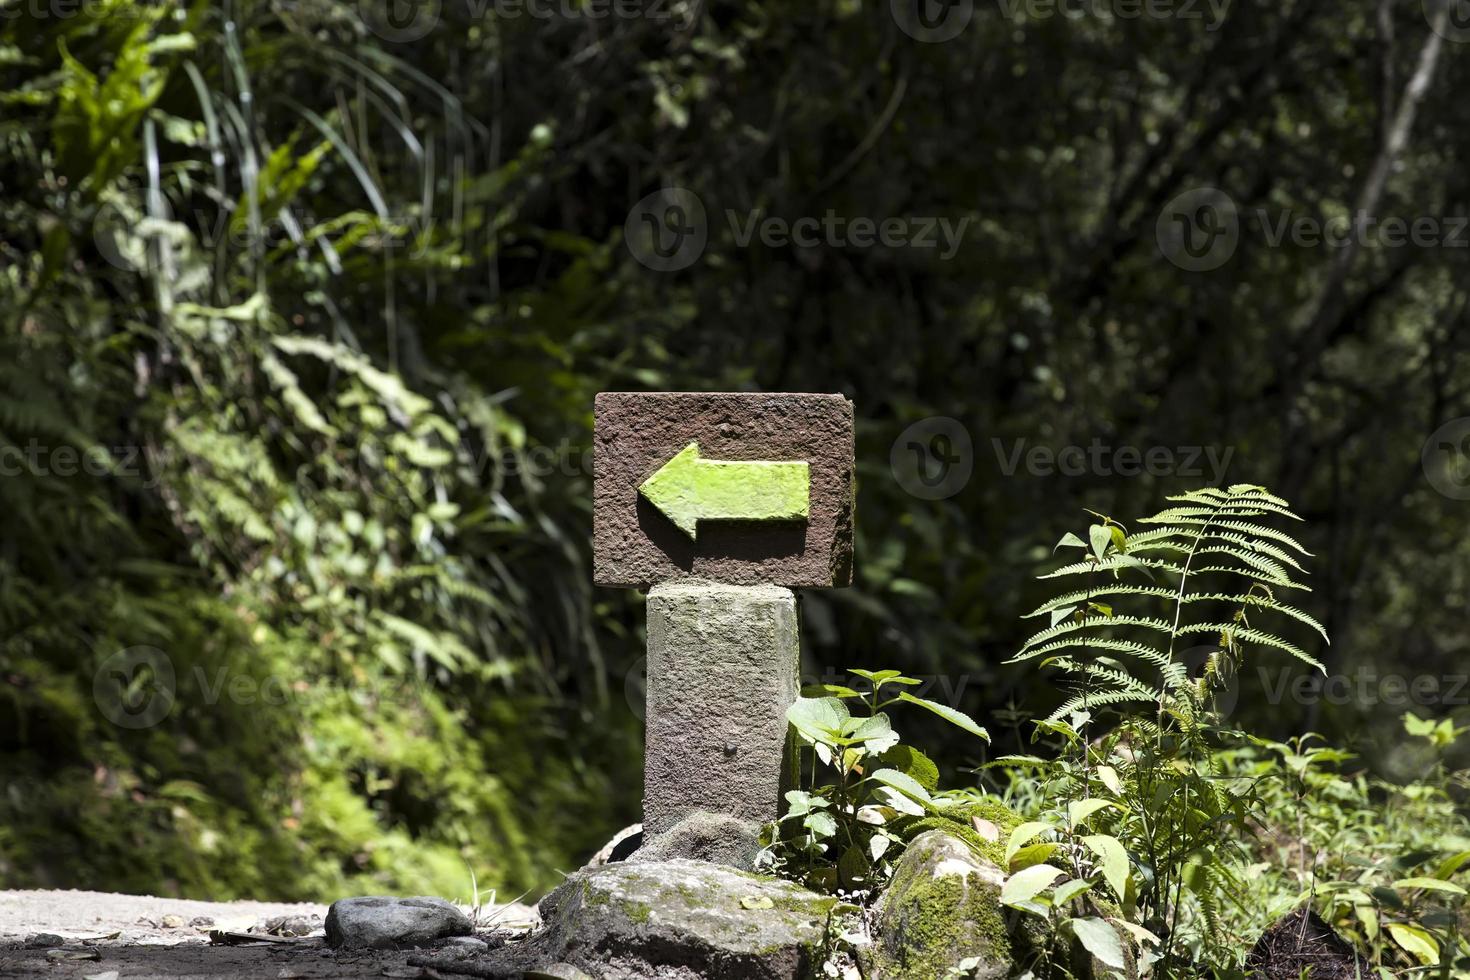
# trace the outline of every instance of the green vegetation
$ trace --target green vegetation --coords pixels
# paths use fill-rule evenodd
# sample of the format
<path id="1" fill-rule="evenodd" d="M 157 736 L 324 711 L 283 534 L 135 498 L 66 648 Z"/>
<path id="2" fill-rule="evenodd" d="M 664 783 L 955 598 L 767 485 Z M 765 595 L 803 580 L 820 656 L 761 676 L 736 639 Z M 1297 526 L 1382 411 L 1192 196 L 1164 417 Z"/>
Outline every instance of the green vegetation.
<path id="1" fill-rule="evenodd" d="M 1029 614 L 1050 623 L 1025 641 L 1015 659 L 1059 672 L 1070 695 L 1055 712 L 1030 722 L 1039 753 L 1000 757 L 979 770 L 980 783 L 968 790 L 937 793 L 938 769 L 922 752 L 901 743 L 882 708 L 919 700 L 902 689 L 920 683 L 895 671 L 854 671 L 864 690 L 824 684 L 788 712 L 794 732 L 812 756 L 809 788 L 789 792 L 787 816 L 773 828 L 765 863 L 812 886 L 875 896 L 884 885 L 908 892 L 895 861 L 920 830 L 943 829 L 998 865 L 1006 874 L 997 902 L 1024 915 L 1008 924 L 1017 963 L 1032 978 L 1248 976 L 1247 957 L 1260 933 L 1286 913 L 1307 904 L 1364 951 L 1376 975 L 1388 979 L 1410 969 L 1445 978 L 1470 973 L 1470 931 L 1464 926 L 1470 867 L 1470 823 L 1457 796 L 1470 786 L 1470 773 L 1451 771 L 1444 759 L 1464 731 L 1450 722 L 1404 716 L 1405 731 L 1423 743 L 1418 779 L 1394 785 L 1353 768 L 1353 754 L 1323 746 L 1315 735 L 1276 742 L 1230 723 L 1232 679 L 1246 664 L 1271 653 L 1319 666 L 1309 649 L 1274 631 L 1283 623 L 1326 643 L 1323 626 L 1277 594 L 1304 593 L 1306 549 L 1277 524 L 1299 520 L 1286 501 L 1255 485 L 1183 493 L 1131 534 L 1123 523 L 1097 513 L 1085 536 L 1066 533 L 1054 549 L 1082 554 L 1041 577 L 1065 589 Z M 948 719 L 975 734 L 984 734 L 966 715 Z M 849 699 L 867 710 L 854 717 Z"/>
<path id="2" fill-rule="evenodd" d="M 464 897 L 471 880 L 503 889 L 543 888 L 601 844 L 605 824 L 635 819 L 638 800 L 612 790 L 637 761 L 637 729 L 598 721 L 612 710 L 600 649 L 624 617 L 608 606 L 595 624 L 582 530 L 587 477 L 539 479 L 526 421 L 551 407 L 585 427 L 593 383 L 544 377 L 511 409 L 515 371 L 484 380 L 430 363 L 476 321 L 455 271 L 484 257 L 481 223 L 506 222 L 544 140 L 453 191 L 466 221 L 407 227 L 392 159 L 363 157 L 349 146 L 353 127 L 387 127 L 404 140 L 449 140 L 472 125 L 453 97 L 411 65 L 362 48 L 350 54 L 283 27 L 265 4 L 240 6 L 231 20 L 211 5 L 101 3 L 41 24 L 24 15 L 0 19 L 4 235 L 0 237 L 0 427 L 5 445 L 30 454 L 0 481 L 7 523 L 0 581 L 0 741 L 6 785 L 0 796 L 0 877 L 9 886 L 56 884 L 214 897 L 325 897 L 348 891 L 430 892 Z M 131 706 L 168 686 L 174 706 L 156 726 L 114 725 L 92 689 L 124 650 L 166 659 L 173 679 L 125 670 Z M 584 820 L 588 799 L 613 801 L 601 827 Z M 433 123 L 405 120 L 425 97 L 440 109 Z M 351 113 L 336 101 L 344 84 L 364 87 Z"/>
<path id="3" fill-rule="evenodd" d="M 798 766 L 809 788 L 787 790 L 785 812 L 779 822 L 766 829 L 767 845 L 757 865 L 825 890 L 869 891 L 887 881 L 904 841 L 916 835 L 915 824 L 934 814 L 963 832 L 970 833 L 968 808 L 946 806 L 936 796 L 940 770 L 924 752 L 903 743 L 884 709 L 904 703 L 928 710 L 979 739 L 989 736 L 966 714 L 903 690 L 922 683 L 895 670 L 851 670 L 862 689 L 825 683 L 807 691 L 790 708 L 786 714 L 797 740 L 799 759 L 810 749 L 810 765 Z M 854 717 L 847 701 L 856 701 L 864 713 Z M 883 690 L 889 686 L 897 690 L 890 698 Z"/>
<path id="4" fill-rule="evenodd" d="M 949 807 L 1006 804 L 1057 831 L 1033 838 L 1090 890 L 1046 920 L 1106 918 L 1104 899 L 1182 960 L 1238 963 L 1266 920 L 1305 897 L 1392 970 L 1456 949 L 1457 882 L 1469 741 L 1461 736 L 1470 558 L 1462 433 L 1432 434 L 1470 413 L 1470 278 L 1460 219 L 1470 180 L 1464 45 L 1431 30 L 1423 2 L 1241 0 L 1217 22 L 1002 11 L 984 3 L 954 41 L 922 44 L 896 26 L 889 3 L 673 2 L 674 20 L 501 17 L 492 5 L 437 4 L 438 21 L 411 39 L 346 0 L 0 2 L 0 884 L 265 898 L 548 887 L 639 813 L 639 597 L 589 586 L 590 404 L 599 389 L 843 391 L 856 404 L 860 496 L 855 587 L 802 597 L 806 667 L 888 662 L 986 721 L 994 746 L 918 707 L 902 716 L 906 740 L 926 747 L 939 786 L 995 761 L 974 789 L 926 794 Z M 1198 624 L 1182 654 L 1240 611 L 1341 678 L 1372 671 L 1443 680 L 1431 703 L 1268 699 L 1266 688 L 1318 673 L 1290 652 L 1229 676 L 1238 738 L 1208 719 L 1200 671 L 1117 723 L 1097 698 L 1139 692 L 1090 652 L 1059 697 L 1048 673 L 1005 662 L 1030 633 L 1014 614 L 1059 599 L 1026 576 L 1078 509 L 1132 515 L 1200 481 L 1267 483 L 1310 519 L 1294 533 L 1317 557 L 1314 592 L 1248 585 Z M 703 204 L 707 242 L 689 269 L 655 273 L 623 241 L 633 204 L 662 187 L 682 187 Z M 1157 229 L 1178 197 L 1208 186 L 1228 194 L 1241 220 L 1239 246 L 1218 270 L 1189 272 L 1164 255 Z M 954 250 L 746 238 L 754 220 L 936 218 L 963 230 Z M 1270 236 L 1300 219 L 1334 221 L 1354 213 L 1439 221 L 1440 244 L 1326 246 Z M 1183 786 L 1205 818 L 1163 801 L 1072 816 L 1068 804 Z M 1203 865 L 1188 853 L 1148 853 L 1165 832 L 1190 845 L 1224 826 L 1252 828 Z M 1098 876 L 1090 836 L 1123 844 L 1137 906 Z M 939 497 L 911 470 L 927 444 L 969 477 Z M 172 710 L 149 727 L 118 724 L 154 706 L 162 656 L 174 674 Z M 1118 562 L 1152 532 L 1102 520 L 1098 544 Z M 953 417 L 967 438 L 941 444 L 903 435 L 932 417 Z M 1087 597 L 1084 621 L 1145 602 L 1149 592 Z M 126 680 L 124 704 L 98 703 L 95 679 Z M 1166 561 L 1181 533 L 1160 533 L 1139 561 Z M 1079 626 L 1068 636 L 1113 636 L 1117 622 Z M 1287 542 L 1235 531 L 1302 561 Z"/>
<path id="5" fill-rule="evenodd" d="M 1049 600 L 1030 615 L 1049 617 L 1051 624 L 1028 639 L 1015 658 L 1061 671 L 1075 695 L 1035 726 L 1035 739 L 1057 745 L 1057 754 L 1002 757 L 986 768 L 1008 802 L 1028 817 L 1007 836 L 1003 903 L 1042 919 L 1049 934 L 1026 965 L 1039 976 L 1070 976 L 1074 940 L 1106 967 L 1125 973 L 1131 960 L 1161 976 L 1245 976 L 1254 939 L 1278 918 L 1305 902 L 1360 945 L 1383 978 L 1414 967 L 1446 978 L 1470 968 L 1470 939 L 1460 914 L 1467 889 L 1453 879 L 1470 864 L 1470 822 L 1455 800 L 1467 777 L 1447 770 L 1442 755 L 1460 735 L 1452 724 L 1406 716 L 1407 731 L 1434 744 L 1436 756 L 1416 781 L 1394 786 L 1349 767 L 1353 754 L 1324 747 L 1312 736 L 1276 743 L 1230 723 L 1228 695 L 1236 672 L 1263 653 L 1278 653 L 1318 666 L 1308 650 L 1270 631 L 1272 619 L 1303 627 L 1326 643 L 1325 630 L 1277 594 L 1303 590 L 1305 548 L 1271 522 L 1299 520 L 1284 501 L 1259 487 L 1241 485 L 1172 497 L 1175 506 L 1139 523 L 1147 528 L 1130 534 L 1122 524 L 1099 514 L 1085 540 L 1069 533 L 1057 545 L 1085 553 L 1043 579 L 1082 578 L 1086 587 Z M 1209 646 L 1186 649 L 1192 636 L 1208 638 Z"/>

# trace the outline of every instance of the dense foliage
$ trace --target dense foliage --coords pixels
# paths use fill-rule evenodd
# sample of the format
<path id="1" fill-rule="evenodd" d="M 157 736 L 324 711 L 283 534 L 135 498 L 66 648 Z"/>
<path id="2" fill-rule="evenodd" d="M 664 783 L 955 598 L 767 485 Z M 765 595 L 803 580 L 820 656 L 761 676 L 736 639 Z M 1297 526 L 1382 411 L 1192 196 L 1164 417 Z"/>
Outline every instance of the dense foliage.
<path id="1" fill-rule="evenodd" d="M 804 599 L 806 665 L 815 676 L 852 662 L 894 664 L 985 720 L 999 752 L 1029 752 L 1029 727 L 1004 708 L 1048 696 L 1031 671 L 1002 665 L 1026 636 L 1013 614 L 1046 596 L 1022 575 L 1078 509 L 1128 514 L 1186 484 L 1262 481 L 1298 505 L 1320 575 L 1302 608 L 1333 635 L 1326 670 L 1454 677 L 1466 660 L 1467 504 L 1427 478 L 1422 453 L 1439 427 L 1468 414 L 1464 231 L 1463 47 L 1429 3 L 1240 0 L 1212 18 L 1110 16 L 1106 5 L 979 4 L 954 40 L 928 44 L 904 32 L 889 3 L 672 2 L 663 17 L 589 17 L 577 3 L 513 17 L 494 4 L 430 3 L 420 32 L 343 1 L 0 3 L 0 506 L 0 880 L 217 895 L 324 896 L 346 887 L 465 894 L 469 886 L 542 887 L 638 813 L 638 597 L 590 589 L 587 567 L 590 400 L 597 389 L 749 387 L 847 392 L 859 410 L 860 532 L 856 587 Z M 1268 706 L 1264 678 L 1242 671 L 1237 711 L 1282 740 L 1310 727 L 1346 742 L 1379 778 L 1412 778 L 1415 762 L 1382 698 Z M 709 242 L 688 269 L 654 272 L 622 241 L 632 206 L 664 185 L 686 188 L 702 202 Z M 1220 268 L 1192 272 L 1161 254 L 1157 223 L 1178 195 L 1207 185 L 1228 193 L 1241 217 L 1239 246 Z M 953 250 L 744 236 L 753 219 L 944 219 L 961 235 Z M 1272 236 L 1282 221 L 1338 219 L 1352 210 L 1441 221 L 1441 242 L 1332 247 Z M 966 437 L 950 447 L 970 474 L 947 498 L 917 491 L 901 432 L 931 415 L 958 419 Z M 176 676 L 173 709 L 152 728 L 117 725 L 94 695 L 94 679 L 122 676 L 143 706 L 162 654 Z M 911 722 L 948 777 L 986 757 L 979 741 Z M 1128 449 L 1164 451 L 1161 465 L 1129 466 Z M 1081 468 L 1055 465 L 1067 446 L 1085 450 Z M 1445 697 L 1414 710 L 1442 714 L 1458 705 Z"/>

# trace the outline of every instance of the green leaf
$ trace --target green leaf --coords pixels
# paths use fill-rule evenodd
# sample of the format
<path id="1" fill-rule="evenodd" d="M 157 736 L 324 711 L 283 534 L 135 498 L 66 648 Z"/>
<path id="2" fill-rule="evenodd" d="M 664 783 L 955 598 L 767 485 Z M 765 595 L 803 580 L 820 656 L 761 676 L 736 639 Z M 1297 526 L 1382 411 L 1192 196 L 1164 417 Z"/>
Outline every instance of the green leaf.
<path id="1" fill-rule="evenodd" d="M 1054 905 L 1060 907 L 1072 899 L 1088 891 L 1092 886 L 1092 882 L 1082 879 L 1073 879 L 1057 887 L 1053 899 Z"/>
<path id="2" fill-rule="evenodd" d="M 1107 526 L 1103 525 L 1092 525 L 1089 530 L 1092 553 L 1100 560 L 1104 558 L 1109 545 L 1112 541 L 1111 534 Z"/>
<path id="3" fill-rule="evenodd" d="M 910 746 L 898 745 L 885 751 L 877 759 L 883 765 L 897 770 L 911 777 L 928 791 L 933 792 L 938 788 L 939 772 L 936 764 L 922 752 Z"/>
<path id="4" fill-rule="evenodd" d="M 774 900 L 769 896 L 760 896 L 748 895 L 742 897 L 740 900 L 741 907 L 748 910 L 774 909 Z"/>
<path id="5" fill-rule="evenodd" d="M 1470 849 L 1450 856 L 1438 865 L 1433 876 L 1440 879 L 1448 879 L 1458 872 L 1470 859 Z"/>
<path id="6" fill-rule="evenodd" d="M 1121 901 L 1126 892 L 1130 864 L 1127 852 L 1122 843 L 1113 837 L 1105 835 L 1090 835 L 1082 838 L 1082 842 L 1097 855 L 1099 867 L 1105 879 Z"/>
<path id="7" fill-rule="evenodd" d="M 989 742 L 989 734 L 966 714 L 950 707 L 925 699 L 914 696 L 905 691 L 900 691 L 897 696 L 897 700 L 918 705 L 946 720 L 969 733 Z"/>
<path id="8" fill-rule="evenodd" d="M 851 716 L 847 706 L 837 698 L 829 697 L 812 699 L 802 697 L 790 706 L 786 714 L 788 720 L 797 731 L 811 740 L 833 744 L 842 737 L 844 725 Z"/>
<path id="9" fill-rule="evenodd" d="M 1117 805 L 1109 800 L 1094 798 L 1085 800 L 1068 802 L 1068 809 L 1069 821 L 1074 829 L 1083 827 L 1087 820 L 1101 810 L 1107 808 L 1118 809 Z"/>
<path id="10" fill-rule="evenodd" d="M 1122 943 L 1115 928 L 1104 919 L 1090 917 L 1071 919 L 1070 925 L 1084 948 L 1106 966 L 1115 969 L 1126 969 L 1126 962 Z"/>
<path id="11" fill-rule="evenodd" d="M 788 804 L 788 816 L 801 816 L 813 810 L 829 807 L 831 803 L 827 800 L 801 790 L 792 790 L 785 793 L 785 798 Z"/>
<path id="12" fill-rule="evenodd" d="M 1099 779 L 1109 791 L 1118 796 L 1122 796 L 1124 792 L 1122 783 L 1117 772 L 1113 767 L 1105 765 L 1098 765 L 1096 772 Z"/>
<path id="13" fill-rule="evenodd" d="M 1006 871 L 1015 872 L 1030 866 L 1047 862 L 1059 848 L 1059 844 L 1055 842 L 1040 842 L 1025 846 L 1016 851 L 1008 861 Z"/>
<path id="14" fill-rule="evenodd" d="M 1423 965 L 1438 965 L 1440 950 L 1437 942 L 1428 931 L 1416 926 L 1400 923 L 1390 923 L 1385 927 L 1398 945 L 1411 954 Z"/>
<path id="15" fill-rule="evenodd" d="M 1056 544 L 1053 549 L 1053 553 L 1064 547 L 1072 547 L 1086 549 L 1087 545 L 1075 533 L 1067 532 Z"/>
<path id="16" fill-rule="evenodd" d="M 893 735 L 891 724 L 887 715 L 881 713 L 865 718 L 853 718 L 844 723 L 842 733 L 849 742 L 859 744 L 887 738 Z"/>
<path id="17" fill-rule="evenodd" d="M 854 698 L 861 697 L 860 693 L 848 687 L 832 684 L 817 684 L 804 687 L 801 692 L 802 697 L 812 699 L 819 699 L 827 697 L 846 698 Z"/>
<path id="18" fill-rule="evenodd" d="M 824 811 L 817 811 L 807 815 L 803 822 L 804 827 L 821 840 L 835 836 L 838 830 L 838 825 L 834 816 Z"/>
<path id="19" fill-rule="evenodd" d="M 1031 900 L 1046 890 L 1063 872 L 1054 866 L 1043 864 L 1029 867 L 1012 875 L 1006 880 L 1001 889 L 1001 902 L 1010 905 Z"/>
<path id="20" fill-rule="evenodd" d="M 891 669 L 876 671 L 872 671 L 850 667 L 848 672 L 867 680 L 876 687 L 889 683 L 896 683 L 908 685 L 921 684 L 920 680 L 903 676 L 900 671 Z"/>
<path id="21" fill-rule="evenodd" d="M 862 883 L 869 874 L 871 867 L 868 857 L 859 846 L 850 846 L 843 853 L 838 862 L 838 872 L 839 878 L 845 885 L 850 886 Z"/>
<path id="22" fill-rule="evenodd" d="M 1436 878 L 1424 877 L 1412 877 L 1398 880 L 1393 883 L 1393 887 L 1401 889 L 1421 889 L 1439 891 L 1459 895 L 1466 895 L 1468 890 L 1457 884 Z"/>
<path id="23" fill-rule="evenodd" d="M 1056 830 L 1051 824 L 1039 821 L 1029 821 L 1018 825 L 1012 832 L 1008 841 L 1004 857 L 1008 865 L 1012 857 L 1025 845 L 1043 833 Z"/>
<path id="24" fill-rule="evenodd" d="M 878 769 L 870 775 L 869 779 L 893 788 L 916 800 L 926 803 L 931 802 L 930 794 L 918 781 L 906 774 L 894 769 Z"/>

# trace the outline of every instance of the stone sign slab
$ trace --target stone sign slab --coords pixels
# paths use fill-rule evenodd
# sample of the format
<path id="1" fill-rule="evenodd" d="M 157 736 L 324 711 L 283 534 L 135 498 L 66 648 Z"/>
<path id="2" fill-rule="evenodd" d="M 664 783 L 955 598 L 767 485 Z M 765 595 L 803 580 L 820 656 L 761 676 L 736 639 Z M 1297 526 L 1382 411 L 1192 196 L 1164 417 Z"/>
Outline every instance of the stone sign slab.
<path id="1" fill-rule="evenodd" d="M 601 586 L 638 587 L 689 577 L 740 585 L 771 584 L 787 587 L 830 587 L 850 585 L 852 569 L 854 446 L 852 405 L 843 395 L 778 393 L 605 393 L 596 396 L 594 419 L 594 581 Z"/>

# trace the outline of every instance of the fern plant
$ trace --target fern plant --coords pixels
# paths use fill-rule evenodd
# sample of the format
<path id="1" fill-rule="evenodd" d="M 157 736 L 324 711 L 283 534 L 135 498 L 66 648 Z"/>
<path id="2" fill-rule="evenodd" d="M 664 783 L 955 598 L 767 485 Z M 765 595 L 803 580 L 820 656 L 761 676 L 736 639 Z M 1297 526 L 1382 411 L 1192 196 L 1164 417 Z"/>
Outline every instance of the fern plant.
<path id="1" fill-rule="evenodd" d="M 1323 625 L 1283 597 L 1304 590 L 1306 548 L 1277 524 L 1299 520 L 1285 501 L 1259 486 L 1239 485 L 1226 489 L 1206 488 L 1168 498 L 1173 506 L 1140 522 L 1146 528 L 1131 534 L 1122 523 L 1100 514 L 1084 537 L 1068 533 L 1053 550 L 1081 550 L 1083 556 L 1040 578 L 1079 583 L 1027 614 L 1048 619 L 1012 659 L 1060 671 L 1068 696 L 1038 727 L 1038 737 L 1062 738 L 1066 750 L 1058 760 L 1010 756 L 992 764 L 1009 771 L 1013 782 L 1046 780 L 1049 808 L 1020 828 L 1007 853 L 1015 907 L 1048 920 L 1054 938 L 1037 946 L 1036 975 L 1054 971 L 1072 937 L 1111 951 L 1114 931 L 1142 973 L 1157 965 L 1161 975 L 1183 975 L 1203 962 L 1219 962 L 1244 943 L 1221 928 L 1223 906 L 1243 901 L 1242 867 L 1256 787 L 1219 770 L 1216 751 L 1227 737 L 1213 708 L 1216 696 L 1252 649 L 1275 651 L 1322 671 L 1322 664 L 1304 648 L 1281 635 L 1273 620 L 1297 621 L 1327 640 Z M 1099 737 L 1091 727 L 1104 714 L 1117 716 Z M 1079 813 L 1086 815 L 1094 834 L 1078 835 Z"/>
<path id="2" fill-rule="evenodd" d="M 1133 703 L 1156 703 L 1161 724 L 1165 715 L 1195 720 L 1213 690 L 1228 679 L 1249 644 L 1278 650 L 1322 672 L 1323 664 L 1299 646 L 1255 624 L 1252 616 L 1274 613 L 1305 623 L 1327 641 L 1326 629 L 1314 618 L 1279 597 L 1286 592 L 1309 589 L 1293 576 L 1306 575 L 1300 560 L 1311 556 L 1290 534 L 1262 522 L 1282 518 L 1300 521 L 1285 501 L 1259 486 L 1235 485 L 1226 490 L 1207 487 L 1167 499 L 1178 504 L 1140 522 L 1151 527 L 1130 536 L 1122 525 L 1105 516 L 1090 528 L 1088 542 L 1069 532 L 1056 547 L 1084 549 L 1085 557 L 1047 574 L 1042 579 L 1084 578 L 1084 585 L 1046 602 L 1028 616 L 1049 616 L 1050 624 L 1029 638 L 1011 662 L 1040 660 L 1067 673 L 1079 690 L 1050 716 L 1055 721 L 1077 711 Z M 1215 646 L 1195 678 L 1180 654 L 1197 646 L 1193 637 L 1213 638 Z M 1119 599 L 1154 600 L 1152 609 L 1123 613 L 1114 608 Z M 1129 571 L 1148 581 L 1124 581 Z M 1217 614 L 1189 617 L 1196 609 Z M 1159 578 L 1173 576 L 1174 582 L 1160 585 Z"/>

